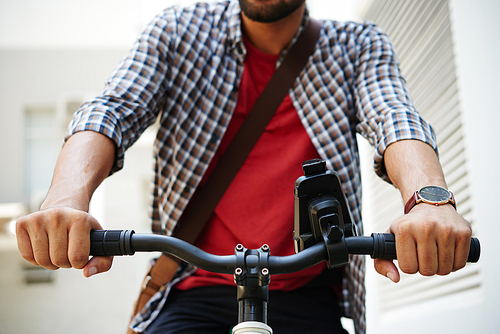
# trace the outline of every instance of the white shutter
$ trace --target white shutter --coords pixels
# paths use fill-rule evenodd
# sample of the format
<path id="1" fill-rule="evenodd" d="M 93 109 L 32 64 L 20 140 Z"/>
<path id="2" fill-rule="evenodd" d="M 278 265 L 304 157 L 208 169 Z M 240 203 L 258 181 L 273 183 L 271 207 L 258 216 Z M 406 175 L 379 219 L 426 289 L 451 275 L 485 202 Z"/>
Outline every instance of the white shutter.
<path id="1" fill-rule="evenodd" d="M 467 153 L 463 137 L 460 98 L 456 77 L 451 23 L 448 1 L 413 1 L 382 0 L 372 1 L 364 15 L 364 19 L 373 21 L 384 29 L 396 48 L 400 62 L 401 69 L 410 89 L 415 105 L 423 117 L 430 122 L 436 131 L 441 161 L 448 186 L 454 192 L 458 205 L 457 210 L 474 225 L 474 212 L 468 180 Z M 420 275 L 403 275 L 401 283 L 395 285 L 386 279 L 376 279 L 376 294 L 380 296 L 377 300 L 378 314 L 390 316 L 410 310 L 414 311 L 417 306 L 423 311 L 431 305 L 439 305 L 445 301 L 456 300 L 461 293 L 469 298 L 481 289 L 480 263 L 443 277 L 424 277 Z M 364 220 L 368 231 L 385 231 L 392 221 L 402 214 L 403 206 L 399 192 L 392 186 L 380 180 L 370 171 L 363 172 L 364 186 Z M 364 171 L 371 169 L 372 151 L 365 148 L 362 162 Z"/>

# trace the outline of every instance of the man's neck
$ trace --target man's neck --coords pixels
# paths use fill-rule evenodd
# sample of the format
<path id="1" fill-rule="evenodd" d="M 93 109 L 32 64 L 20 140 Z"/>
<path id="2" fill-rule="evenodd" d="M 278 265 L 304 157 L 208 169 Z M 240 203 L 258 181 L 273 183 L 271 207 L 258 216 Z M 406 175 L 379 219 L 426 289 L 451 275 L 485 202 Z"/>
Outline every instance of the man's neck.
<path id="1" fill-rule="evenodd" d="M 304 4 L 287 17 L 275 22 L 269 23 L 256 22 L 251 20 L 242 12 L 242 29 L 244 34 L 255 47 L 264 52 L 270 54 L 279 54 L 283 49 L 289 45 L 301 24 L 303 17 L 305 8 L 305 4 Z"/>

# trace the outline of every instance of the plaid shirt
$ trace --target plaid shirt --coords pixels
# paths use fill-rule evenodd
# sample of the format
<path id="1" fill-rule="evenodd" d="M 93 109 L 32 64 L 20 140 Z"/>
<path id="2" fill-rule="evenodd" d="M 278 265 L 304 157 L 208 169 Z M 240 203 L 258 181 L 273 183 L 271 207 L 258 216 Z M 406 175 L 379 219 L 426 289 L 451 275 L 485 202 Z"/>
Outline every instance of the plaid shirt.
<path id="1" fill-rule="evenodd" d="M 74 116 L 67 135 L 84 130 L 98 131 L 116 142 L 117 156 L 112 172 L 122 169 L 125 150 L 135 142 L 143 131 L 160 117 L 160 125 L 154 147 L 155 161 L 151 209 L 153 229 L 155 233 L 170 234 L 195 190 L 217 149 L 236 105 L 245 52 L 242 35 L 239 2 L 224 1 L 216 4 L 198 4 L 185 8 L 175 7 L 164 10 L 146 28 L 128 55 L 114 72 L 101 96 L 84 103 Z M 361 191 L 356 132 L 361 133 L 375 147 L 374 168 L 377 174 L 387 180 L 383 164 L 383 154 L 389 143 L 404 139 L 417 139 L 436 147 L 432 129 L 418 114 L 414 108 L 408 91 L 399 70 L 396 55 L 386 35 L 373 24 L 344 23 L 324 21 L 320 38 L 315 51 L 290 90 L 289 94 L 304 126 L 319 154 L 327 163 L 327 167 L 336 171 L 339 175 L 359 234 L 363 233 L 360 209 Z M 345 315 L 353 317 L 357 333 L 364 333 L 364 263 L 362 257 L 354 257 L 346 269 L 342 302 Z M 165 301 L 169 287 L 154 296 L 144 311 L 137 316 L 133 325 L 136 330 L 145 329 L 158 313 Z"/>

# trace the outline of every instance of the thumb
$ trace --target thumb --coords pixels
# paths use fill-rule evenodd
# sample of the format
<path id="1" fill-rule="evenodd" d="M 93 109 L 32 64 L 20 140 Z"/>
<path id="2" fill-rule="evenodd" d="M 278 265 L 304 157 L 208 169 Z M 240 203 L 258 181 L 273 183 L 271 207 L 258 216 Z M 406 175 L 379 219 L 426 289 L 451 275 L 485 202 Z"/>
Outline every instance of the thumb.
<path id="1" fill-rule="evenodd" d="M 400 275 L 398 270 L 394 263 L 392 261 L 379 259 L 374 259 L 374 267 L 377 272 L 377 273 L 390 279 L 392 282 L 397 283 L 400 281 Z"/>
<path id="2" fill-rule="evenodd" d="M 95 256 L 87 263 L 83 269 L 83 275 L 88 278 L 96 274 L 101 273 L 108 271 L 111 267 L 112 265 L 113 257 L 111 256 Z"/>

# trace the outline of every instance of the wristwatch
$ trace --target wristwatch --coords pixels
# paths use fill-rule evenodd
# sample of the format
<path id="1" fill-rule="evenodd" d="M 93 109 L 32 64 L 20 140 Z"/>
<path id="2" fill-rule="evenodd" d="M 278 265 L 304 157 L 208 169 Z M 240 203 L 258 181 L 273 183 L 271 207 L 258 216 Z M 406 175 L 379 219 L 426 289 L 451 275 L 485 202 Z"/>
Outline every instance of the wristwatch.
<path id="1" fill-rule="evenodd" d="M 406 202 L 404 213 L 406 214 L 416 205 L 423 202 L 436 205 L 451 204 L 456 210 L 456 203 L 452 192 L 444 188 L 437 186 L 426 186 L 415 192 L 411 198 Z"/>

